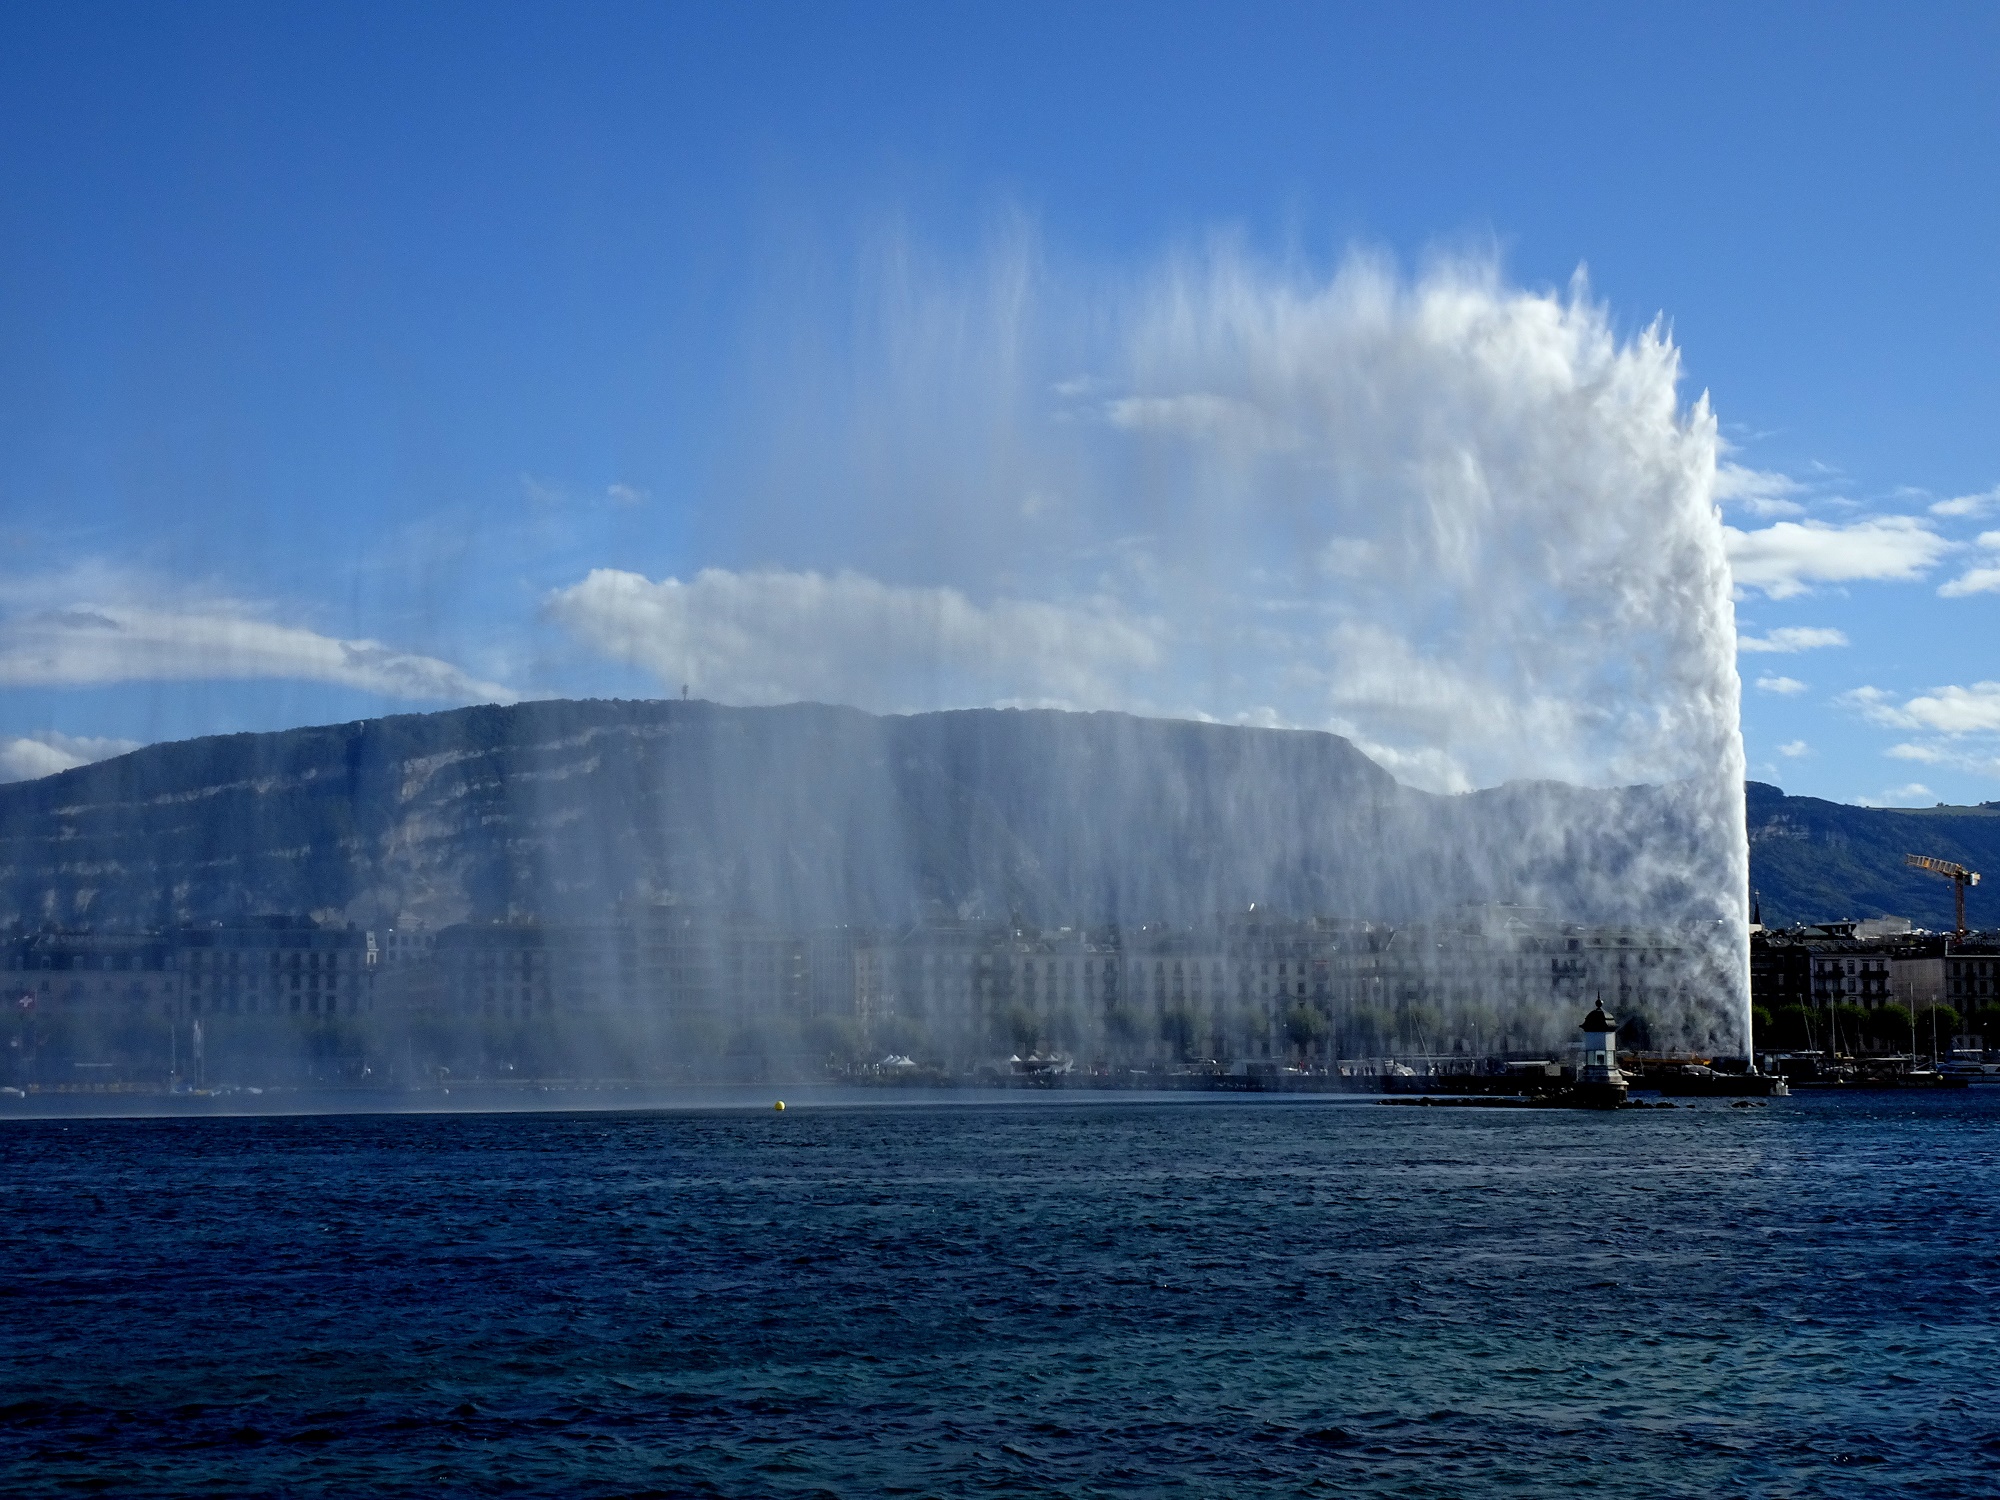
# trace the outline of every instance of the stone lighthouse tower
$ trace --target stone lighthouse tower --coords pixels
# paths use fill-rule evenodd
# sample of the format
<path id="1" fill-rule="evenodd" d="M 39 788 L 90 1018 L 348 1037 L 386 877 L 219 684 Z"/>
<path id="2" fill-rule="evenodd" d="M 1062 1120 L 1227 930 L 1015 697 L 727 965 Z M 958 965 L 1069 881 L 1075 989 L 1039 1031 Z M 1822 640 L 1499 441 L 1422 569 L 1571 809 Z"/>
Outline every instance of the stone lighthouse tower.
<path id="1" fill-rule="evenodd" d="M 1617 1066 L 1616 1045 L 1617 1022 L 1605 1013 L 1600 999 L 1582 1023 L 1582 1059 L 1577 1073 L 1576 1094 L 1578 1103 L 1594 1107 L 1611 1108 L 1625 1102 L 1629 1081 Z"/>

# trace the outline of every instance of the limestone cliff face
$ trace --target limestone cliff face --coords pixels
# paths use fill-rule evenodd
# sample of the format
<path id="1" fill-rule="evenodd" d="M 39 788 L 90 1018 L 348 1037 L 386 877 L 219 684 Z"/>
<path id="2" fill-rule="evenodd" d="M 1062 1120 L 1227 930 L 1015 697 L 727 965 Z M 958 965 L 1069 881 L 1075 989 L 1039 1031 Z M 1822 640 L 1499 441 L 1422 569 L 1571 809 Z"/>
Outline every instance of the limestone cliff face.
<path id="1" fill-rule="evenodd" d="M 378 925 L 405 914 L 432 924 L 518 912 L 565 920 L 603 919 L 620 899 L 678 897 L 800 928 L 834 922 L 885 923 L 939 910 L 1044 921 L 1189 921 L 1259 900 L 1282 910 L 1401 919 L 1471 900 L 1520 900 L 1580 916 L 1648 916 L 1638 900 L 1701 839 L 1660 793 L 1523 784 L 1449 799 L 1408 790 L 1338 736 L 1088 714 L 986 710 L 884 718 L 817 704 L 743 710 L 704 703 L 550 701 L 165 744 L 42 780 L 0 787 L 0 919 L 131 927 L 289 910 Z"/>
<path id="2" fill-rule="evenodd" d="M 672 897 L 716 903 L 790 925 L 893 921 L 940 907 L 1043 917 L 1173 919 L 1280 887 L 1304 893 L 1327 874 L 1307 844 L 1334 831 L 1350 846 L 1408 794 L 1342 739 L 1092 715 L 990 711 L 885 718 L 818 705 L 738 710 L 699 702 L 552 702 L 472 709 L 166 744 L 39 781 L 0 787 L 0 897 L 16 920 L 118 926 L 219 918 L 264 911 L 307 911 L 373 923 L 404 913 L 433 924 L 522 910 L 570 920 L 604 916 L 618 899 Z"/>

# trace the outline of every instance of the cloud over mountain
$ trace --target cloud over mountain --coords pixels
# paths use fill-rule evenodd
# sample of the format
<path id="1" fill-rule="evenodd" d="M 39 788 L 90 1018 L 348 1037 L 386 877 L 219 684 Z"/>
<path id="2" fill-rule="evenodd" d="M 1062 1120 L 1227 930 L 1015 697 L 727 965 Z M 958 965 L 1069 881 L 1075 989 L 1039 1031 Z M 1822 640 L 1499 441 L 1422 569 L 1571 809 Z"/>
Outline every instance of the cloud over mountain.
<path id="1" fill-rule="evenodd" d="M 1737 648 L 1740 653 L 1775 653 L 1786 654 L 1821 648 L 1849 645 L 1847 635 L 1837 628 L 1819 627 L 1780 627 L 1762 636 L 1738 636 Z"/>
<path id="2" fill-rule="evenodd" d="M 1937 590 L 1940 596 L 1950 598 L 1982 593 L 2000 592 L 2000 556 L 1967 569 L 1959 578 L 1948 581 Z M 1977 545 L 1991 554 L 2000 554 L 2000 530 L 1984 532 L 1978 538 Z"/>
<path id="3" fill-rule="evenodd" d="M 46 730 L 23 736 L 0 737 L 0 782 L 30 780 L 110 758 L 139 748 L 139 741 L 110 737 L 73 736 Z"/>
<path id="4" fill-rule="evenodd" d="M 1739 588 L 1757 590 L 1776 600 L 1794 597 L 1807 592 L 1814 584 L 1868 581 L 1908 581 L 1920 578 L 1951 549 L 1951 544 L 1918 519 L 1906 516 L 1882 516 L 1841 525 L 1815 520 L 1778 522 L 1761 530 L 1746 532 L 1727 526 L 1724 531 L 1732 577 Z"/>
<path id="5" fill-rule="evenodd" d="M 601 568 L 546 600 L 550 617 L 605 654 L 644 669 L 670 690 L 683 683 L 699 694 L 748 703 L 821 700 L 883 710 L 1004 703 L 1122 708 L 1144 699 L 1133 682 L 1161 665 L 1167 626 L 1102 598 L 1071 605 L 1005 598 L 981 605 L 956 588 L 891 585 L 853 572 L 734 571 L 710 568 L 685 581 Z"/>
<path id="6" fill-rule="evenodd" d="M 397 649 L 374 640 L 344 640 L 262 618 L 229 603 L 211 601 L 161 608 L 132 604 L 83 602 L 21 614 L 0 623 L 0 686 L 73 686 L 136 681 L 269 678 L 322 682 L 406 700 L 456 702 L 512 702 L 518 696 L 502 685 L 479 680 L 447 661 Z"/>

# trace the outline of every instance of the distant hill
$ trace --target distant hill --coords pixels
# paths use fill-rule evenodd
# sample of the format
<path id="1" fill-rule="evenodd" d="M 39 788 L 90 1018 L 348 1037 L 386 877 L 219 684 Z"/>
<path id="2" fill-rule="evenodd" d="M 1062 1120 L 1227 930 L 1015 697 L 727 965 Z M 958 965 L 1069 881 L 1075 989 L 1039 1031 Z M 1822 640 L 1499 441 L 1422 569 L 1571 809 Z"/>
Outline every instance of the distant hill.
<path id="1" fill-rule="evenodd" d="M 1045 711 L 983 710 L 886 718 L 820 704 L 738 709 L 700 702 L 549 701 L 168 743 L 36 781 L 0 786 L 0 920 L 130 927 L 290 910 L 379 925 L 406 914 L 433 924 L 520 912 L 570 920 L 603 919 L 624 898 L 689 900 L 790 925 L 893 922 L 941 911 L 1046 921 L 1188 921 L 1258 900 L 1287 911 L 1408 919 L 1468 901 L 1524 901 L 1579 916 L 1645 916 L 1644 904 L 1683 900 L 1657 872 L 1691 860 L 1697 837 L 1664 793 L 1521 783 L 1458 798 L 1408 789 L 1337 735 Z M 1901 862 L 1912 851 L 1959 860 L 2000 880 L 2000 806 L 1879 811 L 1800 797 L 1754 781 L 1746 788 L 1753 875 L 1767 924 L 1897 914 L 1934 928 L 1950 923 L 1950 886 Z M 1968 897 L 1974 925 L 2000 926 L 2000 896 L 1987 884 Z"/>
<path id="2" fill-rule="evenodd" d="M 1752 875 L 1766 925 L 1900 915 L 1936 931 L 1949 928 L 1954 917 L 1950 883 L 1904 864 L 1905 854 L 1923 854 L 1956 861 L 1985 874 L 1987 882 L 1967 893 L 1967 924 L 1984 929 L 2000 925 L 2000 804 L 1922 809 L 1871 809 L 1785 794 L 1777 787 L 1753 781 L 1746 787 Z"/>
<path id="3" fill-rule="evenodd" d="M 1445 798 L 1403 787 L 1344 739 L 1327 734 L 1141 719 L 1121 714 L 986 710 L 886 717 L 813 704 L 740 709 L 699 702 L 550 701 L 163 744 L 44 779 L 0 787 L 0 917 L 19 922 L 133 927 L 289 910 L 378 925 L 407 914 L 431 924 L 523 912 L 561 920 L 606 919 L 621 899 L 678 899 L 799 928 L 834 922 L 887 923 L 935 911 L 1056 921 L 1187 922 L 1255 901 L 1286 911 L 1406 920 L 1468 901 L 1521 901 L 1580 917 L 1641 917 L 1701 902 L 1701 839 L 1671 795 L 1647 787 L 1600 793 L 1540 782 Z"/>

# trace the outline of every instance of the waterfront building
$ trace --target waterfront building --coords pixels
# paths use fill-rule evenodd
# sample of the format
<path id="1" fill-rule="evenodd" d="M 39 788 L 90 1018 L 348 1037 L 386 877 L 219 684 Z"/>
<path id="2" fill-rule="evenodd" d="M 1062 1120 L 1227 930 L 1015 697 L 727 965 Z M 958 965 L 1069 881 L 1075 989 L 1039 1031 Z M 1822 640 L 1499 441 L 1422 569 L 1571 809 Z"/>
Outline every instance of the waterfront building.
<path id="1" fill-rule="evenodd" d="M 352 928 L 322 927 L 309 918 L 274 916 L 149 934 L 56 932 L 31 934 L 9 942 L 3 959 L 10 988 L 45 1009 L 96 1008 L 169 1017 L 215 1015 L 361 1015 L 373 1010 L 374 949 L 371 934 Z"/>
<path id="2" fill-rule="evenodd" d="M 1945 973 L 1945 1002 L 1965 1016 L 1977 1011 L 2000 1007 L 2000 935 L 1979 932 L 1958 943 L 1954 943 L 1942 962 Z"/>
<path id="3" fill-rule="evenodd" d="M 1886 1003 L 1892 1001 L 1915 1013 L 1936 1005 L 1949 1003 L 1947 955 L 1952 943 L 1948 934 L 1911 933 L 1889 935 L 1881 945 L 1887 950 L 1889 971 Z"/>
<path id="4" fill-rule="evenodd" d="M 1891 994 L 1890 954 L 1885 950 L 1851 937 L 1829 940 L 1813 948 L 1813 1000 L 1820 1005 L 1849 1004 L 1873 1010 L 1888 1002 Z"/>
<path id="5" fill-rule="evenodd" d="M 352 927 L 324 927 L 309 918 L 274 916 L 237 925 L 182 929 L 171 934 L 185 972 L 187 1014 L 249 1014 L 307 1016 L 361 1015 L 373 1010 L 373 982 L 377 955 L 371 933 Z"/>
<path id="6" fill-rule="evenodd" d="M 806 1014 L 811 994 L 807 940 L 756 920 L 693 904 L 667 901 L 628 906 L 613 942 L 623 945 L 630 961 L 621 958 L 622 998 L 627 1011 L 715 1030 Z"/>
<path id="7" fill-rule="evenodd" d="M 1754 933 L 1751 945 L 1753 1002 L 1773 1012 L 1787 1006 L 1804 1006 L 1817 1014 L 1839 1005 L 1873 1011 L 1893 1002 L 1915 1012 L 1943 1004 L 1964 1012 L 2000 1002 L 2000 946 L 1979 933 L 1960 943 L 1947 934 L 1913 931 L 1905 919 L 1876 919 L 1865 922 L 1832 922 Z"/>
<path id="8" fill-rule="evenodd" d="M 871 935 L 864 929 L 850 924 L 817 928 L 805 938 L 805 961 L 808 977 L 807 1012 L 814 1018 L 850 1018 L 859 1013 L 857 953 Z"/>
<path id="9" fill-rule="evenodd" d="M 231 923 L 147 933 L 40 932 L 13 938 L 0 949 L 0 984 L 5 986 L 8 1055 L 19 1082 L 36 1086 L 93 1087 L 200 1081 L 204 1032 L 210 1057 L 244 1045 L 262 1048 L 272 1069 L 310 1078 L 339 1065 L 337 1036 L 364 1030 L 374 1010 L 374 949 L 369 933 L 295 917 L 263 917 Z"/>
<path id="10" fill-rule="evenodd" d="M 18 1007 L 30 1007 L 45 1015 L 64 1010 L 110 1012 L 169 1017 L 181 1014 L 185 1004 L 185 977 L 175 940 L 163 934 L 97 934 L 50 932 L 32 934 L 7 942 L 0 965 L 4 965 L 5 998 Z"/>
<path id="11" fill-rule="evenodd" d="M 372 1015 L 400 1036 L 440 1038 L 470 1022 L 488 1030 L 589 1022 L 578 1034 L 658 1039 L 677 1058 L 772 1047 L 827 1054 L 889 1051 L 958 1070 L 1054 1051 L 1092 1066 L 1336 1067 L 1342 1059 L 1515 1053 L 1545 1057 L 1562 1045 L 1562 1017 L 1598 999 L 1627 1016 L 1664 1015 L 1704 982 L 1684 934 L 1666 929 L 1566 923 L 1529 908 L 1488 904 L 1409 924 L 1283 915 L 1253 905 L 1192 926 L 1053 926 L 934 917 L 886 930 L 839 926 L 801 934 L 690 902 L 631 902 L 597 924 L 471 921 L 433 930 L 403 920 L 376 933 L 289 917 L 149 934 L 34 934 L 6 945 L 4 962 L 49 1006 L 87 1003 L 162 1017 L 281 1015 L 307 1020 Z"/>
<path id="12" fill-rule="evenodd" d="M 1023 923 L 932 919 L 858 939 L 853 948 L 854 1017 L 868 1028 L 893 1037 L 904 1050 L 915 1046 L 948 1063 L 971 1063 L 998 1055 L 1057 1049 L 1096 1056 L 1104 1051 L 1106 1028 L 1122 993 L 1116 930 L 1038 929 Z"/>
<path id="13" fill-rule="evenodd" d="M 426 1013 L 507 1020 L 554 1014 L 556 985 L 548 932 L 537 923 L 495 923 L 454 925 L 435 934 L 421 961 L 403 972 L 405 1005 L 415 1014 Z"/>

